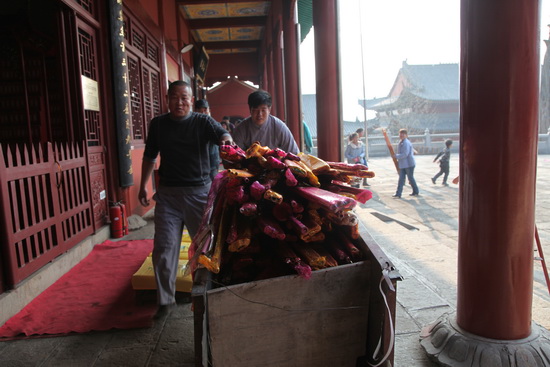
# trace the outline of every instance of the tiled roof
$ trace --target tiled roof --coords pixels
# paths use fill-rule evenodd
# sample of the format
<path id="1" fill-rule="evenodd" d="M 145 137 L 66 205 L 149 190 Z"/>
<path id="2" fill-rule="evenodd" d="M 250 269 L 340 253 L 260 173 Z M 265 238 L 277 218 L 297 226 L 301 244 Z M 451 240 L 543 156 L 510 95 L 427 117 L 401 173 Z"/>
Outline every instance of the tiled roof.
<path id="1" fill-rule="evenodd" d="M 317 138 L 317 127 L 316 94 L 302 94 L 302 110 L 304 114 L 304 119 L 310 130 L 313 138 Z M 344 136 L 348 136 L 359 128 L 364 128 L 365 126 L 364 121 L 343 121 L 343 132 Z M 369 121 L 369 127 L 371 124 Z"/>
<path id="2" fill-rule="evenodd" d="M 393 95 L 392 91 L 397 88 L 401 88 L 401 82 L 403 85 L 403 90 L 400 94 L 389 97 L 366 100 L 366 105 L 368 109 L 378 109 L 393 104 L 399 100 L 400 95 L 407 94 L 415 96 L 428 101 L 459 101 L 460 90 L 459 83 L 459 64 L 453 64 L 415 65 L 410 65 L 403 61 L 402 67 L 399 71 L 391 91 L 389 91 L 388 96 Z M 360 105 L 364 104 L 363 100 L 359 100 Z"/>
<path id="3" fill-rule="evenodd" d="M 459 100 L 459 69 L 458 64 L 417 65 L 408 65 L 405 61 L 399 73 L 403 73 L 405 77 L 410 84 L 409 92 L 427 100 L 440 101 Z"/>

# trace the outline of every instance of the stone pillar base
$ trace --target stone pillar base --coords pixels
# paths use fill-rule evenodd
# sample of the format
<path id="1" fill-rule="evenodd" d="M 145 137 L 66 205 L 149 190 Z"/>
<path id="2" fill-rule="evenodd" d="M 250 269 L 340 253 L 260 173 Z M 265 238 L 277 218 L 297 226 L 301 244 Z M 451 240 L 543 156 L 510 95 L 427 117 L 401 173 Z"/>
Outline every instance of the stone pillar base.
<path id="1" fill-rule="evenodd" d="M 456 323 L 456 314 L 444 314 L 438 320 L 422 329 L 420 336 L 420 342 L 430 359 L 441 366 L 456 367 L 460 366 L 477 367 L 550 367 L 550 332 L 537 324 L 532 323 L 531 335 L 527 338 L 516 340 L 500 340 L 485 338 L 469 333 L 459 327 Z"/>

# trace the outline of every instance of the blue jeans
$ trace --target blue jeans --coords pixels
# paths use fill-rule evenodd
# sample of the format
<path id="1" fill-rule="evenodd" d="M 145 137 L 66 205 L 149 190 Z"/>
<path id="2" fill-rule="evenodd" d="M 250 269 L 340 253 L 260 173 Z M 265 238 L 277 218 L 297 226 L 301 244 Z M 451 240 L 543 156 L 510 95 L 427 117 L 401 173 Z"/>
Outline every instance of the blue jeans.
<path id="1" fill-rule="evenodd" d="M 405 178 L 408 177 L 409 182 L 413 190 L 412 194 L 417 195 L 419 192 L 416 182 L 414 178 L 414 172 L 415 166 L 411 166 L 413 167 L 403 168 L 399 170 L 399 177 L 396 195 L 400 197 L 402 195 L 403 187 L 405 182 Z"/>

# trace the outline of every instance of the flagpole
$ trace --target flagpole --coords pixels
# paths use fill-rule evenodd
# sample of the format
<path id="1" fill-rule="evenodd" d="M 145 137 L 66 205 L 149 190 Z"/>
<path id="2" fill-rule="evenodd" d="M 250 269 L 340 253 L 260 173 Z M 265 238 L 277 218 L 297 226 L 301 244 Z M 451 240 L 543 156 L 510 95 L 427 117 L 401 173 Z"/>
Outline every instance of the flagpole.
<path id="1" fill-rule="evenodd" d="M 368 130 L 367 125 L 366 104 L 365 81 L 364 61 L 363 44 L 362 16 L 361 7 L 361 0 L 358 0 L 359 13 L 360 35 L 361 62 L 362 75 L 363 97 L 363 111 L 364 115 L 365 149 L 366 153 L 365 158 L 367 162 L 369 158 Z"/>

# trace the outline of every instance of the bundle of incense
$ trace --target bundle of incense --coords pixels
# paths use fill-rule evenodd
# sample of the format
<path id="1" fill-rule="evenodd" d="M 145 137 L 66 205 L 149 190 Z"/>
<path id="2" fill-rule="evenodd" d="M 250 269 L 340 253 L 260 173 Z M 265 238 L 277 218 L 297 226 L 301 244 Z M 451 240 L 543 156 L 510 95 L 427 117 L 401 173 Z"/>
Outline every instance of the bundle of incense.
<path id="1" fill-rule="evenodd" d="M 306 176 L 310 185 L 317 187 L 321 186 L 320 185 L 318 177 L 317 177 L 307 165 L 300 161 L 295 162 L 302 167 L 306 172 Z"/>
<path id="2" fill-rule="evenodd" d="M 291 169 L 287 168 L 284 172 L 285 180 L 285 184 L 290 187 L 295 186 L 299 183 L 298 182 L 296 178 L 292 172 Z"/>
<path id="3" fill-rule="evenodd" d="M 235 238 L 231 241 L 226 241 L 229 243 L 228 250 L 231 252 L 241 252 L 249 246 L 251 242 L 252 232 L 250 226 L 250 222 L 247 220 L 240 220 L 237 226 L 237 231 L 236 229 L 237 234 Z"/>
<path id="4" fill-rule="evenodd" d="M 346 226 L 347 229 L 348 227 L 350 237 L 355 240 L 359 238 L 360 236 L 359 231 L 359 227 L 358 229 L 359 224 L 358 224 L 354 226 Z"/>
<path id="5" fill-rule="evenodd" d="M 262 157 L 262 159 L 264 155 L 271 150 L 269 147 L 265 146 L 261 146 L 259 142 L 254 142 L 245 152 L 246 158 L 257 157 Z"/>
<path id="6" fill-rule="evenodd" d="M 221 218 L 218 229 L 215 246 L 213 252 L 212 257 L 210 258 L 204 254 L 199 256 L 198 262 L 205 267 L 210 271 L 216 274 L 220 272 L 220 265 L 224 246 L 225 240 L 225 231 L 228 213 L 226 212 L 221 214 Z"/>
<path id="7" fill-rule="evenodd" d="M 327 182 L 329 183 L 334 180 L 346 183 L 348 183 L 352 181 L 353 175 L 349 175 L 341 172 L 341 171 L 333 169 L 330 169 L 330 170 L 319 176 L 320 180 L 323 182 Z"/>
<path id="8" fill-rule="evenodd" d="M 310 237 L 315 235 L 320 232 L 321 232 L 322 228 L 320 223 L 318 222 L 316 217 L 311 215 L 308 215 L 303 217 L 302 222 L 307 229 L 307 232 L 303 234 L 303 236 Z M 308 212 L 314 212 L 316 215 L 316 212 L 311 210 Z"/>
<path id="9" fill-rule="evenodd" d="M 325 241 L 325 245 L 329 252 L 333 257 L 339 264 L 347 264 L 352 263 L 351 257 L 345 253 L 337 244 L 335 240 L 331 237 Z"/>
<path id="10" fill-rule="evenodd" d="M 243 178 L 247 178 L 254 177 L 254 175 L 248 171 L 247 170 L 237 169 L 227 169 L 227 172 L 229 176 L 231 176 Z"/>
<path id="11" fill-rule="evenodd" d="M 300 157 L 290 152 L 287 152 L 284 159 L 292 160 L 295 161 L 299 161 L 301 160 Z"/>
<path id="12" fill-rule="evenodd" d="M 361 170 L 357 171 L 353 171 L 353 175 L 357 177 L 364 178 L 373 178 L 375 177 L 375 173 L 371 171 L 365 170 Z"/>
<path id="13" fill-rule="evenodd" d="M 271 188 L 276 186 L 281 176 L 280 170 L 268 170 L 266 174 L 265 175 L 265 181 L 264 183 L 266 187 Z"/>
<path id="14" fill-rule="evenodd" d="M 317 157 L 302 152 L 298 154 L 298 155 L 303 163 L 307 165 L 315 175 L 319 175 L 329 171 L 330 167 L 327 162 Z"/>
<path id="15" fill-rule="evenodd" d="M 322 222 L 322 226 L 323 230 L 330 233 L 333 229 L 333 225 L 331 221 L 327 218 L 323 218 Z"/>
<path id="16" fill-rule="evenodd" d="M 357 261 L 362 255 L 352 242 L 353 236 L 358 236 L 357 216 L 351 211 L 357 204 L 357 199 L 364 203 L 370 198 L 370 191 L 351 188 L 346 183 L 353 178 L 372 174 L 362 165 L 350 165 L 342 163 L 326 162 L 318 158 L 300 153 L 299 156 L 276 149 L 270 149 L 255 142 L 246 152 L 224 147 L 223 156 L 236 161 L 233 166 L 220 174 L 224 179 L 218 191 L 215 203 L 210 208 L 215 237 L 211 235 L 210 248 L 202 247 L 201 263 L 211 271 L 217 273 L 224 267 L 223 276 L 230 275 L 234 281 L 252 280 L 260 274 L 276 276 L 277 268 L 269 256 L 276 240 L 299 255 L 287 258 L 297 258 L 311 274 L 311 270 Z M 332 239 L 325 238 L 333 233 L 337 240 L 329 246 Z M 294 268 L 300 264 L 294 260 L 288 262 Z M 219 246 L 221 238 L 224 246 Z"/>
<path id="17" fill-rule="evenodd" d="M 220 155 L 222 159 L 227 161 L 234 162 L 239 162 L 246 158 L 246 155 L 244 151 L 239 147 L 235 145 L 236 146 L 226 145 L 222 145 L 219 147 L 220 151 Z"/>
<path id="18" fill-rule="evenodd" d="M 237 178 L 229 178 L 226 183 L 225 192 L 228 204 L 241 203 L 245 202 L 249 198 L 245 194 L 243 185 L 241 180 Z"/>
<path id="19" fill-rule="evenodd" d="M 254 181 L 250 186 L 250 194 L 254 200 L 259 201 L 263 196 L 263 195 L 267 188 L 262 184 L 258 181 Z"/>
<path id="20" fill-rule="evenodd" d="M 238 236 L 238 232 L 237 225 L 238 225 L 237 220 L 237 212 L 236 210 L 232 210 L 230 222 L 227 235 L 226 237 L 226 241 L 227 243 L 231 243 L 236 240 Z"/>
<path id="21" fill-rule="evenodd" d="M 277 222 L 269 218 L 268 219 L 266 215 L 258 217 L 257 222 L 260 228 L 263 232 L 265 234 L 272 238 L 281 240 L 285 240 L 286 235 L 285 233 Z"/>
<path id="22" fill-rule="evenodd" d="M 355 163 L 357 164 L 352 164 L 341 162 L 333 162 L 327 161 L 326 163 L 331 167 L 329 168 L 347 171 L 351 171 L 368 170 L 368 168 L 366 165 Z"/>
<path id="23" fill-rule="evenodd" d="M 301 213 L 305 210 L 304 209 L 303 205 L 299 203 L 295 200 L 291 200 L 290 203 L 291 206 L 294 213 L 297 214 Z"/>
<path id="24" fill-rule="evenodd" d="M 285 158 L 287 154 L 285 151 L 279 148 L 274 148 L 276 149 L 271 149 L 264 154 L 265 157 L 270 156 L 275 157 L 281 160 Z"/>
<path id="25" fill-rule="evenodd" d="M 308 214 L 310 219 L 320 226 L 324 225 L 323 224 L 323 220 L 318 211 L 318 209 L 315 209 L 310 206 L 311 207 L 307 210 L 307 214 Z"/>
<path id="26" fill-rule="evenodd" d="M 320 188 L 314 187 L 302 187 L 298 186 L 298 187 L 291 188 L 293 191 L 303 198 L 317 204 L 326 209 L 330 211 L 336 211 L 341 210 L 344 208 L 353 208 L 356 204 L 355 200 L 348 197 L 342 196 Z"/>
<path id="27" fill-rule="evenodd" d="M 253 202 L 248 202 L 246 203 L 245 203 L 240 207 L 239 212 L 245 216 L 249 217 L 252 216 L 256 215 L 258 210 L 257 204 Z"/>
<path id="28" fill-rule="evenodd" d="M 308 244 L 304 243 L 299 244 L 295 243 L 291 245 L 293 248 L 308 265 L 314 270 L 318 270 L 326 267 L 326 258 L 320 255 Z"/>
<path id="29" fill-rule="evenodd" d="M 342 211 L 334 213 L 326 211 L 324 216 L 329 219 L 332 223 L 337 224 L 343 226 L 353 226 L 357 225 L 359 221 L 355 213 L 351 211 Z"/>
<path id="30" fill-rule="evenodd" d="M 269 189 L 265 191 L 263 196 L 264 198 L 265 199 L 270 201 L 276 204 L 281 204 L 283 201 L 283 196 L 280 194 L 272 190 Z"/>
<path id="31" fill-rule="evenodd" d="M 206 205 L 198 232 L 196 233 L 188 250 L 189 260 L 185 267 L 184 276 L 187 276 L 193 273 L 197 267 L 199 256 L 210 251 L 214 238 L 213 228 L 217 228 L 218 219 L 225 203 L 225 185 L 228 180 L 226 171 L 216 176 L 211 186 Z"/>
<path id="32" fill-rule="evenodd" d="M 279 242 L 276 248 L 276 251 L 286 264 L 287 264 L 300 276 L 306 279 L 310 279 L 312 270 L 310 266 L 303 262 L 301 258 L 295 253 L 287 243 L 283 242 Z"/>
<path id="33" fill-rule="evenodd" d="M 282 169 L 286 168 L 286 165 L 278 159 L 272 156 L 268 156 L 266 159 L 266 168 L 269 169 Z"/>
<path id="34" fill-rule="evenodd" d="M 363 255 L 361 252 L 343 232 L 339 230 L 340 231 L 336 231 L 336 235 L 337 243 L 343 251 L 347 253 L 353 262 L 357 262 L 363 260 Z"/>
<path id="35" fill-rule="evenodd" d="M 334 267 L 339 265 L 338 263 L 323 244 L 313 244 L 312 247 L 320 256 L 325 257 L 326 261 L 326 267 Z"/>
<path id="36" fill-rule="evenodd" d="M 335 175 L 335 171 L 342 176 L 345 175 L 349 176 L 353 176 L 363 178 L 371 178 L 375 177 L 375 172 L 369 171 L 367 166 L 360 164 L 351 164 L 340 162 L 327 162 L 332 170 L 326 172 L 330 175 L 334 177 Z M 349 182 L 348 180 L 344 182 Z"/>
<path id="37" fill-rule="evenodd" d="M 354 196 L 356 200 L 363 204 L 372 198 L 372 193 L 370 190 L 352 187 L 336 181 L 333 181 L 332 183 L 322 187 L 322 188 L 335 193 L 340 194 L 348 193 Z"/>
<path id="38" fill-rule="evenodd" d="M 325 235 L 323 232 L 319 232 L 315 234 L 307 234 L 300 236 L 300 239 L 306 243 L 315 242 L 321 242 L 325 240 Z"/>
<path id="39" fill-rule="evenodd" d="M 275 219 L 279 221 L 280 222 L 284 222 L 288 220 L 293 213 L 292 208 L 290 204 L 285 202 L 280 203 L 282 204 L 274 205 L 273 208 L 272 213 Z"/>
<path id="40" fill-rule="evenodd" d="M 284 163 L 291 171 L 295 176 L 302 177 L 307 177 L 307 171 L 300 165 L 294 160 L 284 159 Z"/>
<path id="41" fill-rule="evenodd" d="M 294 216 L 290 216 L 288 220 L 290 221 L 291 227 L 295 229 L 300 235 L 304 235 L 308 234 L 309 230 L 309 228 L 297 218 Z"/>

